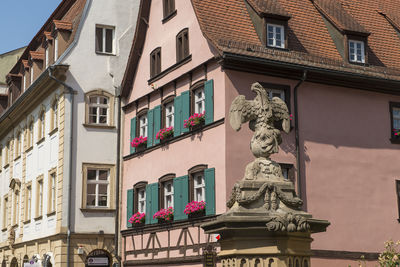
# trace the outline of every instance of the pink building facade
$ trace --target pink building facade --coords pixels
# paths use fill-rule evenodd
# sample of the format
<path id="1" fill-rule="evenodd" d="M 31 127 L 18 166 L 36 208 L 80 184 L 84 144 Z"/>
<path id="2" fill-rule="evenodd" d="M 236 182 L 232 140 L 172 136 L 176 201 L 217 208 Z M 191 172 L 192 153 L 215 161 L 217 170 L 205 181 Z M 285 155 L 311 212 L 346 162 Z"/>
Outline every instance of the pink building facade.
<path id="1" fill-rule="evenodd" d="M 358 7 L 354 0 L 340 6 L 343 17 L 336 16 L 331 6 L 322 1 L 289 3 L 280 0 L 268 8 L 259 1 L 247 0 L 222 1 L 170 1 L 141 1 L 136 33 L 122 87 L 123 106 L 123 142 L 121 226 L 122 232 L 122 260 L 125 266 L 202 266 L 203 248 L 210 243 L 218 251 L 217 238 L 205 234 L 199 225 L 226 211 L 226 203 L 234 183 L 243 177 L 245 166 L 254 159 L 248 147 L 253 132 L 247 127 L 236 133 L 228 124 L 230 104 L 237 95 L 245 95 L 248 100 L 254 97 L 249 87 L 255 82 L 261 82 L 271 96 L 279 96 L 287 103 L 293 116 L 291 133 L 283 135 L 280 151 L 272 158 L 281 164 L 285 177 L 294 182 L 304 203 L 303 209 L 317 218 L 329 220 L 331 224 L 326 232 L 314 235 L 312 266 L 355 266 L 362 254 L 373 267 L 386 239 L 399 240 L 399 167 L 395 160 L 400 156 L 397 132 L 400 127 L 400 74 L 394 62 L 400 54 L 400 39 L 395 35 L 396 25 L 390 22 L 393 17 L 385 5 L 379 5 L 384 15 L 371 12 L 377 3 L 373 3 L 361 14 L 353 11 Z M 192 201 L 206 201 L 206 209 L 195 217 L 184 213 L 185 206 Z M 172 205 L 174 209 L 173 222 L 163 222 L 152 217 L 156 212 Z M 192 114 L 205 112 L 204 124 L 193 128 L 184 128 L 184 123 Z M 381 33 L 393 41 L 390 52 L 384 53 L 378 40 Z M 138 224 L 128 222 L 129 218 L 137 212 L 146 213 L 145 222 Z M 157 132 L 173 126 L 173 136 L 161 140 L 157 138 Z M 147 143 L 134 148 L 131 144 L 132 140 L 141 136 L 147 138 Z M 369 15 L 371 22 L 362 18 Z"/>

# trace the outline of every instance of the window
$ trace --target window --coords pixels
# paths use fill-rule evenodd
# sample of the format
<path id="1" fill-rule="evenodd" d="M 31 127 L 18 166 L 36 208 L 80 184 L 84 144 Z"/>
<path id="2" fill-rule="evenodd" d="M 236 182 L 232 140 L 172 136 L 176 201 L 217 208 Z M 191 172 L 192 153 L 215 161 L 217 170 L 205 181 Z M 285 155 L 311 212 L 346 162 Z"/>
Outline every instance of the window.
<path id="1" fill-rule="evenodd" d="M 159 179 L 160 191 L 160 207 L 166 209 L 170 207 L 174 207 L 174 192 L 173 179 L 174 179 L 176 175 L 172 173 L 163 176 Z"/>
<path id="2" fill-rule="evenodd" d="M 189 56 L 189 48 L 188 33 L 188 29 L 183 29 L 176 37 L 176 54 L 177 62 L 178 62 L 184 59 L 188 56 Z"/>
<path id="3" fill-rule="evenodd" d="M 28 144 L 27 149 L 31 148 L 33 146 L 34 142 L 34 123 L 32 118 L 31 117 L 28 128 L 27 137 Z"/>
<path id="4" fill-rule="evenodd" d="M 4 163 L 5 167 L 8 166 L 8 165 L 10 161 L 10 141 L 8 141 L 5 147 L 5 152 Z"/>
<path id="5" fill-rule="evenodd" d="M 390 102 L 389 105 L 391 117 L 391 139 L 392 143 L 400 143 L 400 103 L 394 102 Z"/>
<path id="6" fill-rule="evenodd" d="M 151 78 L 157 75 L 161 72 L 161 47 L 157 48 L 151 52 L 150 57 L 150 76 Z"/>
<path id="7" fill-rule="evenodd" d="M 0 173 L 2 170 L 3 163 L 2 160 L 2 152 L 3 148 L 0 144 Z"/>
<path id="8" fill-rule="evenodd" d="M 96 26 L 96 38 L 95 51 L 98 53 L 114 54 L 114 27 L 106 26 Z"/>
<path id="9" fill-rule="evenodd" d="M 54 39 L 54 62 L 56 62 L 58 58 L 58 33 Z"/>
<path id="10" fill-rule="evenodd" d="M 174 13 L 175 9 L 175 0 L 163 0 L 163 11 L 164 19 L 170 16 Z"/>
<path id="11" fill-rule="evenodd" d="M 276 89 L 267 89 L 268 95 L 270 100 L 271 98 L 271 101 L 273 97 L 278 97 L 284 101 L 285 101 L 285 92 L 284 90 Z"/>
<path id="12" fill-rule="evenodd" d="M 270 100 L 272 100 L 273 97 L 278 97 L 283 100 L 286 104 L 290 113 L 290 86 L 282 84 L 276 84 L 264 82 L 259 81 L 258 83 L 262 84 L 261 85 L 267 92 Z"/>
<path id="13" fill-rule="evenodd" d="M 47 69 L 49 65 L 49 51 L 48 46 L 46 46 L 45 51 L 45 68 Z"/>
<path id="14" fill-rule="evenodd" d="M 43 195 L 44 191 L 43 190 L 43 175 L 42 175 L 37 179 L 36 188 L 36 219 L 41 219 L 43 215 Z"/>
<path id="15" fill-rule="evenodd" d="M 365 63 L 365 57 L 364 42 L 361 41 L 349 40 L 349 60 L 350 62 L 361 63 Z"/>
<path id="16" fill-rule="evenodd" d="M 56 178 L 57 174 L 56 169 L 55 167 L 54 169 L 50 170 L 49 174 L 48 191 L 48 214 L 55 212 L 56 208 L 56 188 L 57 182 Z"/>
<path id="17" fill-rule="evenodd" d="M 205 201 L 205 187 L 204 174 L 203 172 L 199 172 L 194 174 L 193 173 L 194 187 L 194 200 L 197 201 Z"/>
<path id="18" fill-rule="evenodd" d="M 38 132 L 38 142 L 43 141 L 41 140 L 45 138 L 45 111 L 44 107 L 42 107 L 40 112 L 39 115 Z"/>
<path id="19" fill-rule="evenodd" d="M 34 72 L 33 65 L 30 69 L 30 84 L 32 84 L 34 80 Z"/>
<path id="20" fill-rule="evenodd" d="M 148 125 L 147 114 L 140 116 L 139 119 L 139 136 L 147 137 L 148 127 L 147 127 Z"/>
<path id="21" fill-rule="evenodd" d="M 19 191 L 15 191 L 14 198 L 14 207 L 13 216 L 14 214 L 13 219 L 13 225 L 14 225 L 18 224 L 19 216 Z"/>
<path id="22" fill-rule="evenodd" d="M 205 100 L 204 87 L 203 87 L 196 89 L 194 92 L 194 113 L 203 113 L 205 110 Z"/>
<path id="23" fill-rule="evenodd" d="M 279 48 L 285 48 L 285 39 L 284 26 L 275 24 L 267 24 L 267 46 Z"/>
<path id="24" fill-rule="evenodd" d="M 109 207 L 108 201 L 109 197 L 108 198 L 109 192 L 109 169 L 87 169 L 87 198 L 86 207 Z"/>
<path id="25" fill-rule="evenodd" d="M 22 87 L 24 92 L 26 89 L 26 71 L 23 75 L 23 82 Z"/>
<path id="26" fill-rule="evenodd" d="M 8 197 L 6 197 L 4 198 L 3 213 L 3 229 L 7 228 L 8 224 Z"/>
<path id="27" fill-rule="evenodd" d="M 165 104 L 165 126 L 166 128 L 175 126 L 174 125 L 174 103 L 172 102 L 168 102 L 170 103 Z"/>
<path id="28" fill-rule="evenodd" d="M 26 185 L 25 202 L 25 221 L 30 221 L 31 217 L 32 199 L 32 187 L 31 182 Z"/>
<path id="29" fill-rule="evenodd" d="M 294 178 L 294 169 L 292 164 L 279 163 L 279 164 L 281 168 L 283 177 L 288 180 L 293 180 Z"/>
<path id="30" fill-rule="evenodd" d="M 100 90 L 95 90 L 90 92 L 85 95 L 86 105 L 85 126 L 104 127 L 113 126 L 114 106 L 114 97 L 109 93 L 99 89 Z"/>
<path id="31" fill-rule="evenodd" d="M 138 212 L 143 213 L 147 212 L 146 211 L 146 190 L 144 189 L 139 189 L 138 192 Z"/>
<path id="32" fill-rule="evenodd" d="M 83 174 L 83 186 L 82 209 L 104 209 L 111 210 L 115 208 L 114 201 L 114 189 L 115 169 L 115 165 L 105 164 L 98 164 L 84 163 L 82 172 Z M 56 188 L 52 189 L 56 191 Z"/>
<path id="33" fill-rule="evenodd" d="M 51 129 L 52 131 L 58 128 L 58 99 L 57 97 L 53 100 L 51 110 Z"/>
<path id="34" fill-rule="evenodd" d="M 22 138 L 22 134 L 21 131 L 18 131 L 16 135 L 15 150 L 15 159 L 19 158 L 21 155 Z"/>

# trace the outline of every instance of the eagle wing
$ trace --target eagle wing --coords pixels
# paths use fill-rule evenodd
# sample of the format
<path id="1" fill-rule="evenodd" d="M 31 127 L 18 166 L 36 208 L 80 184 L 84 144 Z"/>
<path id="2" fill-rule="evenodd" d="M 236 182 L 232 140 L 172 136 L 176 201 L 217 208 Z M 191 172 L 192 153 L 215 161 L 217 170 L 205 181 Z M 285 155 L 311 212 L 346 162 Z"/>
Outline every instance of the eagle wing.
<path id="1" fill-rule="evenodd" d="M 274 122 L 277 122 L 279 126 L 280 126 L 281 126 L 281 130 L 286 131 L 284 132 L 289 133 L 290 129 L 290 123 L 288 107 L 284 101 L 278 97 L 273 97 L 271 102 Z M 279 124 L 280 122 L 282 124 L 280 125 Z"/>
<path id="2" fill-rule="evenodd" d="M 241 128 L 241 124 L 242 124 L 250 120 L 256 119 L 257 117 L 257 111 L 256 104 L 254 100 L 246 100 L 244 95 L 238 95 L 234 100 L 231 105 L 229 115 L 231 127 L 238 132 Z"/>

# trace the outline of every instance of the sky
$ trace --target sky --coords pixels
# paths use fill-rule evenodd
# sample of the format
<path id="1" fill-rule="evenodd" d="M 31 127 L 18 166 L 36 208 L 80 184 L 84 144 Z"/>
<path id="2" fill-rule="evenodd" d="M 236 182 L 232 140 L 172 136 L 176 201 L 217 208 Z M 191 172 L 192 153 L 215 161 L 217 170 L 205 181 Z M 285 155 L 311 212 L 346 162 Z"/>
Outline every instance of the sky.
<path id="1" fill-rule="evenodd" d="M 61 2 L 61 0 L 0 0 L 0 54 L 28 45 L 31 40 L 37 33 L 52 13 Z"/>

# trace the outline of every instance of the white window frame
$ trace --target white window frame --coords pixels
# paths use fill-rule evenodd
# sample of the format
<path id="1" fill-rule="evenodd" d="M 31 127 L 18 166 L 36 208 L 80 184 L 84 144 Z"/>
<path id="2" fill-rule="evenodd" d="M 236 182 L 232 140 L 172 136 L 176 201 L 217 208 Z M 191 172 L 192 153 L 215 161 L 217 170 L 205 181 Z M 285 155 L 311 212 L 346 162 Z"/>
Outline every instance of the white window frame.
<path id="1" fill-rule="evenodd" d="M 205 96 L 204 87 L 203 87 L 196 89 L 194 92 L 194 103 L 195 113 L 203 113 L 205 110 Z M 201 96 L 199 98 L 199 94 L 200 92 Z"/>
<path id="2" fill-rule="evenodd" d="M 363 41 L 351 40 L 348 41 L 349 51 L 348 49 L 349 55 L 349 60 L 350 62 L 359 63 L 365 63 L 365 45 Z M 360 44 L 360 48 L 356 48 L 358 44 L 359 46 Z M 352 48 L 354 50 L 353 53 L 351 52 Z M 360 53 L 360 54 L 358 53 L 359 51 Z"/>
<path id="3" fill-rule="evenodd" d="M 174 127 L 174 103 L 172 102 L 165 104 L 165 127 Z"/>
<path id="4" fill-rule="evenodd" d="M 14 205 L 13 224 L 14 225 L 18 224 L 19 220 L 19 216 L 20 200 L 20 193 L 17 189 L 14 194 Z"/>
<path id="5" fill-rule="evenodd" d="M 193 194 L 194 201 L 205 201 L 205 181 L 204 172 L 202 171 L 203 172 L 198 172 L 194 174 L 193 173 L 193 178 L 194 196 Z M 198 198 L 197 193 L 197 189 L 200 189 L 201 191 L 201 196 L 202 197 Z M 197 180 L 200 176 L 202 180 L 202 182 L 201 184 L 197 183 Z"/>
<path id="6" fill-rule="evenodd" d="M 96 30 L 95 35 L 97 31 L 97 28 L 102 29 L 102 51 L 95 51 L 98 53 L 114 55 L 115 53 L 115 28 L 114 26 L 96 25 Z M 106 31 L 107 29 L 112 30 L 112 47 L 111 52 L 106 52 Z M 96 35 L 95 38 L 97 38 Z"/>
<path id="7" fill-rule="evenodd" d="M 143 213 L 147 212 L 146 211 L 146 189 L 144 188 L 142 188 L 138 190 L 138 212 Z"/>
<path id="8" fill-rule="evenodd" d="M 41 138 L 44 138 L 45 136 L 46 131 L 45 127 L 46 129 L 45 124 L 45 111 L 42 111 L 42 113 L 40 115 L 41 130 L 40 135 L 41 133 Z"/>
<path id="9" fill-rule="evenodd" d="M 29 148 L 33 146 L 34 144 L 34 123 L 32 120 L 29 125 L 29 141 L 28 139 L 29 144 Z"/>
<path id="10" fill-rule="evenodd" d="M 26 72 L 24 72 L 23 77 L 23 91 L 27 90 L 26 89 Z"/>
<path id="11" fill-rule="evenodd" d="M 139 136 L 146 137 L 147 137 L 148 133 L 148 121 L 147 114 L 146 114 L 139 117 Z"/>
<path id="12" fill-rule="evenodd" d="M 47 69 L 49 65 L 49 50 L 47 46 L 45 49 L 45 68 Z"/>
<path id="13" fill-rule="evenodd" d="M 31 218 L 32 201 L 32 187 L 30 184 L 29 187 L 28 185 L 26 189 L 27 191 L 27 211 L 26 220 L 30 220 Z"/>
<path id="14" fill-rule="evenodd" d="M 56 62 L 58 58 L 58 33 L 57 35 L 54 39 L 54 62 Z"/>
<path id="15" fill-rule="evenodd" d="M 95 205 L 89 205 L 87 202 L 88 197 L 88 193 L 86 189 L 86 207 L 89 208 L 109 208 L 110 206 L 110 196 L 111 198 L 110 191 L 110 169 L 96 168 L 88 168 L 87 171 L 86 176 L 87 174 L 87 180 L 86 178 L 87 185 L 91 184 L 95 184 L 96 185 L 95 198 Z M 107 185 L 107 205 L 105 206 L 100 206 L 99 203 L 99 196 L 100 198 L 99 189 L 99 185 Z M 99 172 L 102 171 L 107 171 L 107 180 L 99 180 Z M 96 171 L 96 180 L 89 180 L 88 173 L 90 171 Z"/>
<path id="16" fill-rule="evenodd" d="M 393 127 L 393 129 L 399 129 L 400 131 L 400 108 L 397 107 L 393 107 L 392 110 Z M 398 111 L 398 114 L 394 114 L 397 113 L 394 111 Z M 397 125 L 398 127 L 395 126 Z M 397 120 L 397 124 L 396 122 Z"/>
<path id="17" fill-rule="evenodd" d="M 109 125 L 110 119 L 110 98 L 106 96 L 100 95 L 92 95 L 90 96 L 89 97 L 89 105 L 88 103 L 89 109 L 89 123 L 92 124 L 105 125 Z M 106 121 L 105 123 L 101 123 L 100 121 L 100 117 L 105 115 L 101 115 L 100 112 L 102 109 L 106 109 L 107 110 Z M 96 120 L 95 122 L 91 122 L 90 119 L 92 115 L 96 115 Z M 103 104 L 99 101 L 102 99 L 107 99 L 107 104 Z M 96 114 L 92 114 L 91 112 L 93 108 L 96 108 Z M 94 98 L 96 99 L 96 103 L 91 103 L 91 99 Z"/>
<path id="18" fill-rule="evenodd" d="M 266 36 L 267 40 L 267 46 L 272 47 L 281 48 L 285 48 L 285 27 L 282 25 L 267 23 Z M 279 40 L 281 43 L 279 46 L 277 43 L 277 39 L 278 41 L 277 35 L 277 31 L 278 27 L 280 29 L 281 33 Z M 272 33 L 272 38 L 270 38 L 270 33 Z M 272 32 L 270 31 L 272 28 Z M 270 44 L 270 40 L 272 41 Z"/>
<path id="19" fill-rule="evenodd" d="M 170 207 L 174 208 L 174 194 L 173 181 L 166 181 L 168 182 L 164 182 L 164 208 L 166 209 Z M 168 205 L 168 198 L 170 198 L 171 205 Z M 168 185 L 170 185 L 171 191 L 168 191 Z"/>
<path id="20" fill-rule="evenodd" d="M 34 72 L 33 65 L 30 69 L 30 84 L 32 84 L 34 79 Z"/>
<path id="21" fill-rule="evenodd" d="M 49 212 L 54 212 L 56 209 L 56 188 L 57 178 L 57 174 L 56 172 L 52 172 L 50 175 L 50 181 L 51 185 L 50 190 L 50 204 L 49 202 L 50 208 Z"/>
<path id="22" fill-rule="evenodd" d="M 43 216 L 43 199 L 44 195 L 43 186 L 44 186 L 43 179 L 39 181 L 38 182 L 38 189 L 37 187 L 38 193 L 38 217 Z"/>

